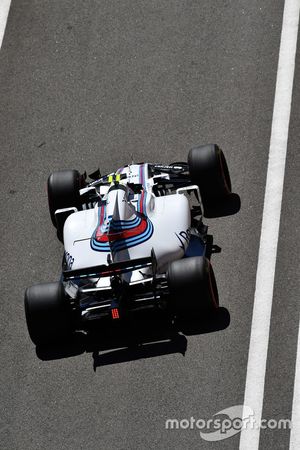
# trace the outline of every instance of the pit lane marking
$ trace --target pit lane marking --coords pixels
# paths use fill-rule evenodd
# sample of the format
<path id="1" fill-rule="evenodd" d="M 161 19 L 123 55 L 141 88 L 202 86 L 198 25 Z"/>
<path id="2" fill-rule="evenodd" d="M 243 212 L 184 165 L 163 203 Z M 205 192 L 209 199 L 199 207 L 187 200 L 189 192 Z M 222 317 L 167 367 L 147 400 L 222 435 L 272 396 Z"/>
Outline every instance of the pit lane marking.
<path id="1" fill-rule="evenodd" d="M 272 304 L 279 230 L 287 146 L 295 65 L 295 60 L 299 20 L 300 0 L 286 0 L 284 6 L 275 95 L 273 113 L 266 184 L 264 202 L 257 270 L 253 312 L 244 399 L 244 405 L 251 407 L 254 411 L 256 420 L 261 421 L 262 414 L 267 356 L 269 337 Z M 240 438 L 240 450 L 257 450 L 259 446 L 260 429 L 251 429 L 247 428 L 242 430 Z M 300 449 L 299 439 L 300 424 L 293 424 L 294 429 L 291 442 L 291 449 Z M 299 413 L 299 405 L 296 409 Z"/>
<path id="2" fill-rule="evenodd" d="M 1 0 L 0 3 L 0 50 L 2 45 L 5 30 L 8 16 L 10 8 L 11 0 Z"/>

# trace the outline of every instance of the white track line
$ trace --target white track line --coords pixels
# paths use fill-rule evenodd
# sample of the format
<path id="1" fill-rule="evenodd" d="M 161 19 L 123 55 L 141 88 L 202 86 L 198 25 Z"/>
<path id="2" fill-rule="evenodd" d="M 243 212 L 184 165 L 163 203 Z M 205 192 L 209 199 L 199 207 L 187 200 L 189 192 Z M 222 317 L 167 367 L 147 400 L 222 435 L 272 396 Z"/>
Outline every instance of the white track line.
<path id="1" fill-rule="evenodd" d="M 255 414 L 255 419 L 260 422 L 262 413 L 267 355 L 273 294 L 278 239 L 284 178 L 286 156 L 294 74 L 299 17 L 300 0 L 286 0 L 284 7 L 276 86 L 273 114 L 266 185 L 258 261 L 250 342 L 248 360 L 244 402 L 244 405 L 252 408 Z M 260 429 L 252 429 L 248 428 L 242 430 L 240 438 L 240 450 L 257 450 L 259 446 Z"/>
<path id="2" fill-rule="evenodd" d="M 290 450 L 300 450 L 300 324 L 299 322 L 298 341 L 297 348 L 296 369 L 295 376 L 293 397 L 292 416 L 292 428 L 290 436 Z"/>
<path id="3" fill-rule="evenodd" d="M 0 50 L 2 45 L 7 20 L 11 2 L 11 0 L 0 0 Z"/>

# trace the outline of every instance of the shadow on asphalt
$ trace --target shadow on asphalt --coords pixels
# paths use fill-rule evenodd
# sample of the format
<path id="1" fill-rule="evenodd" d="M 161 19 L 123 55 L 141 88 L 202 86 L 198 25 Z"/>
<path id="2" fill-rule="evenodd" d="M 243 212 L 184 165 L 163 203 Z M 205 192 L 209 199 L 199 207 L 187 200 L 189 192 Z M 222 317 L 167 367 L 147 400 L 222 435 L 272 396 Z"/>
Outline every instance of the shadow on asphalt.
<path id="1" fill-rule="evenodd" d="M 241 200 L 239 195 L 235 193 L 232 193 L 229 195 L 224 199 L 223 198 L 221 202 L 215 204 L 213 208 L 208 209 L 207 207 L 204 212 L 204 216 L 207 218 L 212 218 L 223 217 L 233 215 L 240 211 L 241 205 Z"/>
<path id="2" fill-rule="evenodd" d="M 230 314 L 226 308 L 220 307 L 217 312 L 202 319 L 175 322 L 156 313 L 139 316 L 120 324 L 112 323 L 99 331 L 100 322 L 96 323 L 87 333 L 76 333 L 72 341 L 63 345 L 47 347 L 36 347 L 36 353 L 40 359 L 46 361 L 71 357 L 86 353 L 91 353 L 93 360 L 93 366 L 94 370 L 101 366 L 109 365 L 141 359 L 157 357 L 163 355 L 178 353 L 184 356 L 187 350 L 188 343 L 187 336 L 216 332 L 226 329 L 230 323 Z"/>

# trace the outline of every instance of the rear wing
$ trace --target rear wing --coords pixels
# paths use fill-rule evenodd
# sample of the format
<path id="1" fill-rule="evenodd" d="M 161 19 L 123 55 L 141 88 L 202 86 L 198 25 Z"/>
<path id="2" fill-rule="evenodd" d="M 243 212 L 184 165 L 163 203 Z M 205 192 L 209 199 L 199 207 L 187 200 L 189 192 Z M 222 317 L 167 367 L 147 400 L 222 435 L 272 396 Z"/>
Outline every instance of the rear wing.
<path id="1" fill-rule="evenodd" d="M 107 265 L 101 265 L 85 268 L 73 270 L 64 270 L 62 273 L 63 277 L 63 281 L 77 280 L 78 279 L 95 278 L 110 277 L 121 274 L 148 267 L 152 267 L 153 273 L 154 275 L 156 271 L 156 260 L 155 255 L 153 249 L 150 257 L 146 257 L 132 260 L 128 260 L 120 262 L 111 263 Z"/>

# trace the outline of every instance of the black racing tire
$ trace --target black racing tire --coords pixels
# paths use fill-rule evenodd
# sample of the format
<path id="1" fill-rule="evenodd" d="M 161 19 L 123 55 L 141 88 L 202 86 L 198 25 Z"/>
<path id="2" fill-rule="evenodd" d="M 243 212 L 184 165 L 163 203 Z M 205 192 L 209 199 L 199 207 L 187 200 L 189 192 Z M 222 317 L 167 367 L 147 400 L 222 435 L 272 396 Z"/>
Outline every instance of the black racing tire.
<path id="1" fill-rule="evenodd" d="M 30 337 L 33 343 L 38 346 L 52 343 L 67 339 L 72 336 L 72 330 L 71 309 L 66 297 L 63 286 L 61 282 L 55 282 L 53 283 L 46 283 L 34 285 L 26 289 L 24 302 L 25 308 L 25 313 L 27 325 Z"/>
<path id="2" fill-rule="evenodd" d="M 213 270 L 210 261 L 204 257 L 190 257 L 175 261 L 169 264 L 167 273 L 167 277 L 170 293 L 170 300 L 172 303 L 174 312 L 177 317 L 182 318 L 188 317 L 192 318 L 196 315 L 216 311 L 219 306 L 219 300 L 216 282 Z"/>
<path id="3" fill-rule="evenodd" d="M 209 210 L 219 203 L 219 204 L 226 200 L 231 194 L 231 180 L 226 160 L 223 151 L 215 144 L 210 144 L 206 145 L 200 146 L 191 149 L 188 156 L 188 163 L 191 181 L 199 186 L 205 215 L 207 209 Z"/>
<path id="4" fill-rule="evenodd" d="M 57 222 L 55 216 L 55 210 L 71 207 L 76 207 L 78 210 L 82 209 L 79 191 L 83 186 L 82 177 L 77 170 L 62 170 L 60 171 L 54 172 L 49 176 L 47 185 L 48 193 L 49 211 L 53 225 L 57 228 Z M 59 234 L 63 230 L 58 230 Z"/>

